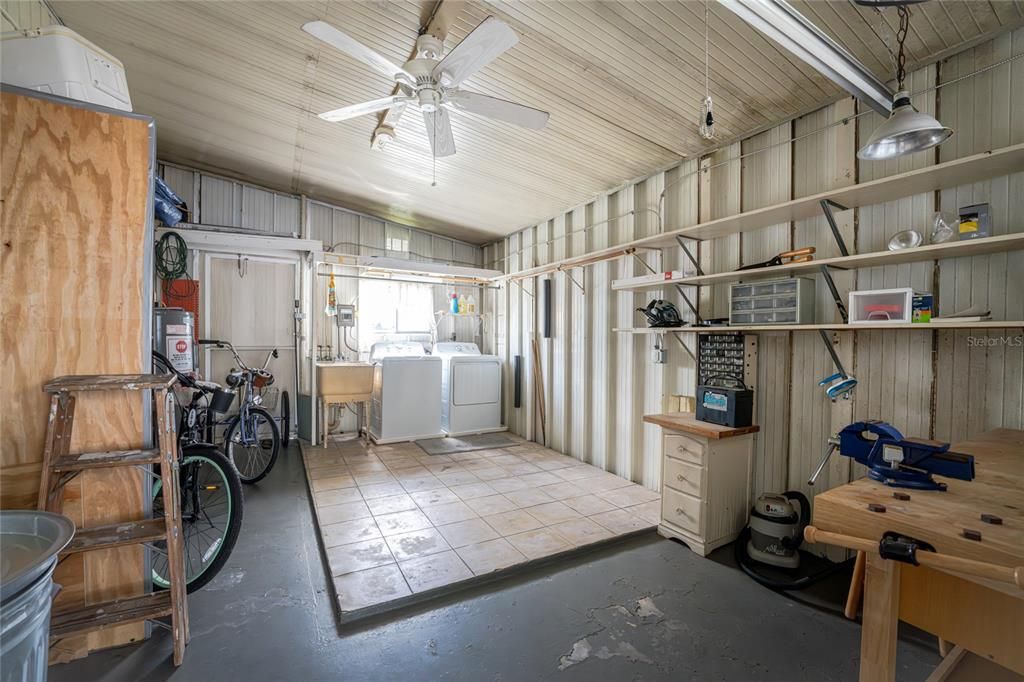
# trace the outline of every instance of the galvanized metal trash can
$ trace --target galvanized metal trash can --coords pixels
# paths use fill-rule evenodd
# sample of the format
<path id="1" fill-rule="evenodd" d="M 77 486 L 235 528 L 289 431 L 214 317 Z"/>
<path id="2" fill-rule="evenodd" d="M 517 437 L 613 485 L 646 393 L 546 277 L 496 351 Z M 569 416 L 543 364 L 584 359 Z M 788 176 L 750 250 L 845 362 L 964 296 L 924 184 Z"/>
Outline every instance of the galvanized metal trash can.
<path id="1" fill-rule="evenodd" d="M 75 528 L 71 520 L 62 515 L 35 511 L 0 511 L 0 682 L 38 682 L 46 680 L 47 672 L 49 626 L 54 585 L 52 579 L 59 552 L 64 549 L 73 537 Z"/>

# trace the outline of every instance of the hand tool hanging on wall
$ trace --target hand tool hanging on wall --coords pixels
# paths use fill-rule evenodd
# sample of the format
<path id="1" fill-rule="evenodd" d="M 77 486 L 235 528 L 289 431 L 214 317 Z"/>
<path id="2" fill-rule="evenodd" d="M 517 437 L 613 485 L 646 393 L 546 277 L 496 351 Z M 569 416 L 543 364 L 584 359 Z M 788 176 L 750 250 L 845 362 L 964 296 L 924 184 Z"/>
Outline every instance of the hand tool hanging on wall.
<path id="1" fill-rule="evenodd" d="M 815 247 L 806 247 L 804 248 L 782 252 L 768 260 L 761 262 L 740 267 L 738 270 L 749 270 L 782 265 L 788 263 L 794 263 L 805 262 L 813 260 L 813 255 L 816 251 Z"/>
<path id="2" fill-rule="evenodd" d="M 841 397 L 848 401 L 857 383 L 857 379 L 847 373 L 832 344 L 825 330 L 818 330 L 823 342 L 838 372 L 831 375 L 819 381 L 817 385 L 825 387 L 827 397 L 834 402 Z"/>
<path id="3" fill-rule="evenodd" d="M 893 425 L 877 420 L 866 420 L 852 423 L 828 440 L 828 447 L 817 468 L 808 480 L 808 485 L 813 485 L 834 452 L 838 449 L 841 455 L 852 458 L 869 469 L 868 477 L 889 486 L 927 490 L 946 491 L 946 484 L 933 480 L 932 474 L 968 481 L 974 478 L 974 456 L 949 451 L 950 444 L 921 439 L 905 438 Z"/>

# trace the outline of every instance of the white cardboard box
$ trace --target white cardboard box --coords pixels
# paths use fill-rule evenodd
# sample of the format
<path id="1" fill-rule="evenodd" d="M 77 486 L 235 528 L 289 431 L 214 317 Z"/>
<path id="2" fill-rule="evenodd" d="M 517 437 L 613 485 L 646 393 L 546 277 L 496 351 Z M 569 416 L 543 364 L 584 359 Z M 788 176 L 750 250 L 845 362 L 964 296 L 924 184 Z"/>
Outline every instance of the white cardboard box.
<path id="1" fill-rule="evenodd" d="M 0 35 L 0 76 L 5 83 L 125 111 L 132 110 L 124 67 L 120 61 L 70 29 L 55 25 L 33 30 L 7 32 Z"/>

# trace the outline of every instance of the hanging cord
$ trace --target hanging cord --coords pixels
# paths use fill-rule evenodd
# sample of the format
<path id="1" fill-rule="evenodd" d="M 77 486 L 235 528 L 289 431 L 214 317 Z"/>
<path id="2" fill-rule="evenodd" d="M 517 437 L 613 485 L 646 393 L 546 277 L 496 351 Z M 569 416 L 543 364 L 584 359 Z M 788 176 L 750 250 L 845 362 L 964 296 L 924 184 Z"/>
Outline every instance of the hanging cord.
<path id="1" fill-rule="evenodd" d="M 436 150 L 435 152 L 437 141 L 437 112 L 435 111 L 432 117 L 433 135 L 431 140 L 432 168 L 432 181 L 431 186 L 436 188 Z"/>
<path id="2" fill-rule="evenodd" d="M 699 132 L 704 139 L 710 140 L 714 138 L 714 122 L 712 110 L 712 99 L 710 95 L 709 65 L 710 59 L 709 20 L 710 16 L 709 1 L 705 0 L 704 6 L 705 12 L 705 97 L 702 102 L 701 113 L 701 118 L 699 124 Z"/>
<path id="3" fill-rule="evenodd" d="M 189 300 L 194 297 L 197 290 L 197 283 L 187 276 L 188 254 L 188 248 L 183 238 L 177 232 L 167 232 L 155 243 L 155 269 L 158 276 L 162 281 L 162 292 L 164 301 L 176 300 L 183 301 Z M 177 291 L 172 288 L 172 283 L 178 279 L 187 283 L 182 291 Z"/>
<path id="4" fill-rule="evenodd" d="M 909 9 L 902 5 L 898 7 L 899 25 L 897 33 L 897 39 L 898 49 L 896 61 L 897 61 L 897 89 L 903 91 L 906 74 L 906 57 L 904 45 L 909 29 Z"/>
<path id="5" fill-rule="evenodd" d="M 167 232 L 155 243 L 155 267 L 158 275 L 161 279 L 168 280 L 178 279 L 187 273 L 187 265 L 188 249 L 184 240 L 177 232 Z"/>
<path id="6" fill-rule="evenodd" d="M 708 0 L 705 0 L 705 80 L 705 92 L 706 96 L 709 96 L 709 7 Z"/>

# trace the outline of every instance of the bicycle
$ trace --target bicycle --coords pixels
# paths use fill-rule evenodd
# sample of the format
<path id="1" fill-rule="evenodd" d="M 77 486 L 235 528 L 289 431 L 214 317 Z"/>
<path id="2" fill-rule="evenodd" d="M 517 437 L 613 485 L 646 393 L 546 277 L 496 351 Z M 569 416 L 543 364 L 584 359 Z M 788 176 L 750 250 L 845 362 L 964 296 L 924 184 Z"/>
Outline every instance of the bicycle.
<path id="1" fill-rule="evenodd" d="M 274 468 L 281 444 L 281 437 L 276 418 L 261 405 L 261 397 L 256 391 L 272 385 L 274 376 L 266 369 L 271 359 L 278 356 L 277 349 L 270 350 L 262 368 L 249 367 L 242 360 L 230 342 L 218 340 L 198 339 L 200 345 L 213 345 L 231 352 L 239 368 L 230 371 L 225 380 L 226 385 L 239 392 L 239 413 L 225 420 L 214 422 L 214 426 L 226 425 L 223 449 L 228 458 L 235 466 L 243 483 L 253 484 L 263 479 Z"/>
<path id="2" fill-rule="evenodd" d="M 206 430 L 206 417 L 211 407 L 229 407 L 234 395 L 216 384 L 198 381 L 176 370 L 165 356 L 153 350 L 154 364 L 175 375 L 180 386 L 192 391 L 187 405 L 183 405 L 175 392 L 175 401 L 180 412 L 178 433 L 183 542 L 185 558 L 186 590 L 191 593 L 205 586 L 221 569 L 233 550 L 239 534 L 243 515 L 243 499 L 241 483 L 237 470 L 217 446 L 202 440 Z M 169 585 L 168 557 L 165 542 L 156 542 L 151 571 L 152 581 L 155 586 L 166 589 Z M 162 482 L 158 478 L 152 492 L 153 513 L 159 518 L 163 513 Z"/>

